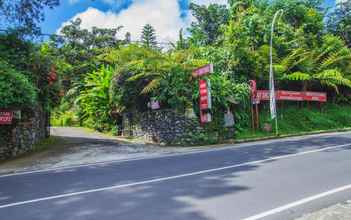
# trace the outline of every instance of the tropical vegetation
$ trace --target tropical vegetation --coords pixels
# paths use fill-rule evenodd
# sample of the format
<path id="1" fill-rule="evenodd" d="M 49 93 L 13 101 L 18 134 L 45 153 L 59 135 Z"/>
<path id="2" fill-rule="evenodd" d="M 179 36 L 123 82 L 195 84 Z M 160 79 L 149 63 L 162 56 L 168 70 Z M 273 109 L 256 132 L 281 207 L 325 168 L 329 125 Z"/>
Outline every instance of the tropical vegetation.
<path id="1" fill-rule="evenodd" d="M 259 88 L 268 89 L 270 40 L 272 16 L 280 9 L 285 10 L 276 25 L 273 49 L 274 69 L 278 89 L 326 91 L 334 104 L 350 104 L 351 72 L 350 7 L 351 1 L 345 1 L 334 9 L 323 8 L 321 0 L 230 0 L 228 5 L 211 4 L 207 6 L 189 4 L 194 20 L 189 28 L 179 30 L 178 42 L 157 42 L 157 30 L 149 24 L 145 24 L 138 41 L 131 41 L 136 37 L 126 33 L 124 38 L 120 38 L 123 27 L 119 26 L 114 29 L 107 29 L 95 27 L 90 30 L 81 28 L 81 19 L 76 19 L 62 29 L 60 35 L 54 35 L 43 43 L 30 43 L 23 35 L 33 35 L 35 31 L 19 32 L 15 34 L 4 33 L 1 38 L 6 46 L 0 50 L 1 60 L 0 70 L 6 73 L 6 77 L 19 81 L 18 85 L 29 91 L 17 101 L 5 102 L 0 100 L 0 106 L 19 105 L 30 105 L 37 100 L 47 102 L 53 112 L 53 122 L 59 125 L 76 125 L 89 127 L 105 131 L 116 129 L 116 125 L 123 113 L 148 111 L 148 103 L 152 100 L 158 100 L 162 108 L 170 108 L 182 113 L 191 108 L 198 114 L 198 104 L 199 96 L 197 80 L 191 76 L 192 70 L 208 63 L 214 63 L 214 73 L 208 76 L 211 82 L 214 122 L 210 128 L 221 131 L 223 123 L 223 115 L 229 109 L 233 111 L 237 122 L 235 126 L 238 132 L 247 131 L 250 127 L 250 94 L 248 81 L 252 79 L 257 80 Z M 22 14 L 16 27 L 37 30 L 37 22 L 42 18 L 40 13 L 32 20 L 28 20 L 28 13 L 40 9 L 42 5 L 55 6 L 57 1 L 38 1 L 33 10 Z M 47 77 L 53 67 L 60 78 L 54 85 L 47 81 Z M 0 3 L 0 11 L 13 6 L 8 1 L 5 5 Z M 0 93 L 5 96 L 4 85 L 0 85 Z M 28 85 L 30 81 L 37 89 Z M 13 14 L 14 18 L 21 16 Z"/>

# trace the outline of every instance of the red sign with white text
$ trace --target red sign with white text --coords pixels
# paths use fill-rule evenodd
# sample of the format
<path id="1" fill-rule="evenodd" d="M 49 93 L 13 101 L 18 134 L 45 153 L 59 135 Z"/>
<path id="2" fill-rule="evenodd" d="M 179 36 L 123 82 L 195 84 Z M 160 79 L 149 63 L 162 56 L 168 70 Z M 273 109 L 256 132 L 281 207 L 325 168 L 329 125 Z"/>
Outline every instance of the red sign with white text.
<path id="1" fill-rule="evenodd" d="M 200 77 L 210 73 L 213 73 L 213 64 L 209 64 L 207 65 L 206 65 L 197 69 L 194 70 L 192 74 L 194 78 L 195 77 Z"/>
<path id="2" fill-rule="evenodd" d="M 206 80 L 202 79 L 200 80 L 199 81 L 199 90 L 200 96 L 199 100 L 200 110 L 200 120 L 202 124 L 211 122 L 212 120 L 211 114 L 207 111 L 212 107 L 211 99 L 210 82 Z"/>
<path id="3" fill-rule="evenodd" d="M 199 82 L 200 98 L 200 110 L 205 110 L 209 108 L 208 96 L 208 92 L 207 81 L 205 80 L 200 80 Z"/>
<path id="4" fill-rule="evenodd" d="M 0 125 L 8 125 L 12 124 L 13 114 L 13 112 L 11 111 L 4 111 L 0 110 Z"/>
<path id="5" fill-rule="evenodd" d="M 304 97 L 306 101 L 312 101 L 323 102 L 327 102 L 327 97 L 326 93 L 310 92 L 305 92 Z"/>
<path id="6" fill-rule="evenodd" d="M 326 93 L 314 92 L 303 92 L 291 91 L 279 90 L 277 91 L 276 92 L 276 98 L 277 100 L 296 101 L 310 101 L 323 102 L 327 102 L 327 95 Z M 254 97 L 254 100 L 259 102 L 262 101 L 267 101 L 270 99 L 269 96 L 269 90 L 257 90 L 257 95 L 258 96 Z"/>

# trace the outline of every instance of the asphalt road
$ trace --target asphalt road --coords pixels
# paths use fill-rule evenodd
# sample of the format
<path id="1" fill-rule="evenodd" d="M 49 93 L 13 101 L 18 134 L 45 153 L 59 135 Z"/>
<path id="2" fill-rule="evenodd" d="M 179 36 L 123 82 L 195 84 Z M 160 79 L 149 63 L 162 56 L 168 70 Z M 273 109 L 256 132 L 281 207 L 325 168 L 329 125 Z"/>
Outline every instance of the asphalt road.
<path id="1" fill-rule="evenodd" d="M 351 133 L 338 134 L 260 142 L 238 146 L 230 146 L 214 150 L 102 164 L 5 176 L 0 176 L 0 220 L 134 220 L 202 220 L 213 219 L 234 220 L 279 219 L 288 220 L 351 198 Z"/>

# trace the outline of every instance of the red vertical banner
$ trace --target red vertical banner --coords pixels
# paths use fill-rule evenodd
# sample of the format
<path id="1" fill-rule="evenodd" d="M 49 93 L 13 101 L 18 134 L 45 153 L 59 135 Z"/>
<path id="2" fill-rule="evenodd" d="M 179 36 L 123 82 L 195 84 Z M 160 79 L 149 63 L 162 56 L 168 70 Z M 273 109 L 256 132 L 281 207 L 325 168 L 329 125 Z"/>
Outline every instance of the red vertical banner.
<path id="1" fill-rule="evenodd" d="M 209 106 L 208 97 L 208 89 L 206 80 L 201 79 L 200 81 L 199 79 L 199 85 L 200 101 L 200 110 L 207 110 Z"/>
<path id="2" fill-rule="evenodd" d="M 212 121 L 211 114 L 207 111 L 210 110 L 212 106 L 211 99 L 211 94 L 210 89 L 209 82 L 203 79 L 202 79 L 200 80 L 199 81 L 199 88 L 200 98 L 199 102 L 200 108 L 200 119 L 201 123 L 208 123 Z"/>

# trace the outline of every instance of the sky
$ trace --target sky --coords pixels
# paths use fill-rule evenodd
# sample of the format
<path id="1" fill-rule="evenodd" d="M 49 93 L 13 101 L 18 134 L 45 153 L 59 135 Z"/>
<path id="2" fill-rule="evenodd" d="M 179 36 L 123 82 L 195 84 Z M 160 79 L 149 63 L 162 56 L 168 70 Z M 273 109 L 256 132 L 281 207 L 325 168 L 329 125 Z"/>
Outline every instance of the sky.
<path id="1" fill-rule="evenodd" d="M 82 19 L 82 27 L 89 29 L 93 27 L 113 28 L 122 25 L 123 27 L 120 33 L 121 38 L 126 32 L 130 32 L 133 40 L 139 40 L 141 31 L 143 26 L 148 23 L 154 26 L 157 32 L 157 36 L 158 40 L 164 42 L 175 41 L 178 37 L 178 33 L 181 28 L 185 28 L 189 26 L 193 18 L 189 12 L 188 7 L 190 0 L 61 0 L 61 5 L 53 10 L 45 9 L 46 19 L 41 25 L 43 33 L 53 34 L 54 33 L 59 33 L 61 27 L 69 23 L 69 21 L 78 17 Z M 207 5 L 211 3 L 225 4 L 228 0 L 192 0 L 194 3 Z M 326 0 L 326 5 L 330 6 L 334 5 L 334 0 Z"/>

